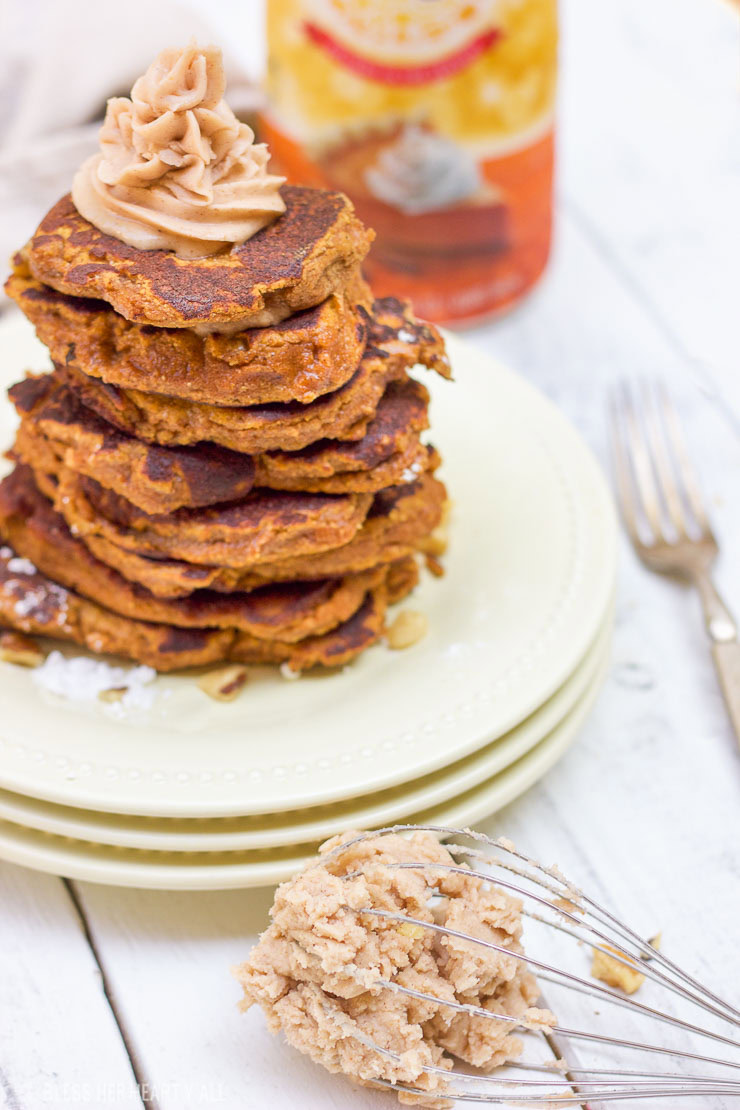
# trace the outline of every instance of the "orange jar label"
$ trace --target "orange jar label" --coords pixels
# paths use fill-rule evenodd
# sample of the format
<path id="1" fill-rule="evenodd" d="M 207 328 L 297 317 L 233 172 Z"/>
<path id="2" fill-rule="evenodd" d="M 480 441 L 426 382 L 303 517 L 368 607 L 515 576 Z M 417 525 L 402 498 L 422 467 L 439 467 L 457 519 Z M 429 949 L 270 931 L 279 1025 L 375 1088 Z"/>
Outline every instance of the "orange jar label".
<path id="1" fill-rule="evenodd" d="M 263 131 L 272 148 L 275 166 L 292 179 L 340 189 L 351 196 L 362 219 L 378 233 L 366 267 L 377 294 L 408 294 L 420 314 L 435 320 L 464 320 L 497 311 L 518 299 L 542 272 L 549 250 L 553 156 L 553 110 L 556 79 L 557 23 L 555 0 L 272 0 L 268 8 L 269 69 Z"/>

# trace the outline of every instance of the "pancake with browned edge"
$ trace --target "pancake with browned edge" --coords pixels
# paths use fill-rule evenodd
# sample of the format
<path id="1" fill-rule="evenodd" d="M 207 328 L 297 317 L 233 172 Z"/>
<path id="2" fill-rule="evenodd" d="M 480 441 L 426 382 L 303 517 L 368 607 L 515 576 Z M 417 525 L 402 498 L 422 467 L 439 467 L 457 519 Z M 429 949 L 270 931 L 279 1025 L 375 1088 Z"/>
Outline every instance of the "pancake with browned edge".
<path id="1" fill-rule="evenodd" d="M 313 580 L 323 578 L 338 577 L 394 562 L 414 553 L 427 535 L 439 525 L 447 495 L 445 485 L 428 473 L 415 482 L 382 491 L 376 495 L 363 525 L 350 542 L 340 547 L 310 556 L 289 556 L 280 560 L 258 564 L 246 569 L 192 564 L 177 560 L 148 557 L 122 547 L 100 535 L 88 534 L 83 537 L 85 544 L 98 559 L 117 570 L 129 581 L 143 586 L 159 597 L 181 597 L 191 594 L 193 590 L 210 588 L 220 591 L 250 590 L 271 582 Z M 55 490 L 42 487 L 42 492 L 53 498 Z"/>
<path id="2" fill-rule="evenodd" d="M 19 466 L 0 483 L 0 535 L 15 551 L 53 581 L 121 615 L 145 621 L 200 628 L 231 628 L 245 631 L 259 639 L 275 639 L 290 642 L 326 632 L 351 617 L 363 602 L 368 591 L 386 579 L 386 566 L 337 579 L 269 584 L 249 592 L 221 593 L 202 589 L 181 599 L 161 599 L 127 580 L 95 558 L 80 539 L 72 535 L 63 518 L 38 490 L 29 467 Z"/>
<path id="3" fill-rule="evenodd" d="M 340 493 L 345 492 L 376 491 L 407 481 L 438 464 L 436 452 L 420 443 L 420 433 L 428 427 L 428 392 L 422 384 L 409 377 L 389 383 L 361 439 L 349 441 L 324 439 L 297 452 L 267 452 L 256 457 L 256 485 L 278 489 Z"/>
<path id="4" fill-rule="evenodd" d="M 425 327 L 414 320 L 399 301 L 379 302 L 380 307 L 369 328 L 368 342 L 358 369 L 344 386 L 307 404 L 293 402 L 241 407 L 194 403 L 175 397 L 112 386 L 85 374 L 72 362 L 56 365 L 56 375 L 78 394 L 83 402 L 115 427 L 144 440 L 165 445 L 191 445 L 205 440 L 242 453 L 256 454 L 274 450 L 297 451 L 323 438 L 354 440 L 362 438 L 389 381 L 403 379 L 410 368 L 420 363 L 446 376 L 450 368 L 440 356 L 437 343 L 429 341 Z"/>
<path id="5" fill-rule="evenodd" d="M 168 514 L 145 514 L 131 502 L 89 478 L 76 474 L 60 463 L 54 483 L 54 506 L 61 512 L 73 533 L 85 539 L 97 535 L 127 550 L 152 557 L 241 569 L 288 556 L 310 555 L 349 543 L 361 526 L 373 501 L 372 494 L 330 495 L 257 490 L 236 502 L 196 509 L 184 508 Z M 47 493 L 50 479 L 34 466 L 37 483 Z"/>
<path id="6" fill-rule="evenodd" d="M 186 400 L 227 405 L 249 405 L 296 400 L 305 404 L 342 386 L 356 371 L 365 345 L 368 316 L 358 308 L 372 309 L 372 295 L 358 274 L 343 291 L 331 294 L 327 299 L 270 327 L 244 330 L 232 335 L 211 334 L 202 337 L 189 328 L 156 328 L 129 322 L 103 301 L 66 295 L 32 278 L 18 254 L 15 271 L 4 287 L 35 327 L 39 339 L 49 348 L 53 361 L 64 364 L 70 361 L 87 374 L 118 386 L 181 397 Z"/>
<path id="7" fill-rule="evenodd" d="M 17 382 L 8 392 L 22 419 L 12 451 L 18 459 L 55 476 L 61 464 L 127 498 L 146 513 L 173 513 L 177 508 L 220 504 L 244 496 L 255 485 L 280 490 L 305 491 L 309 493 L 372 493 L 405 481 L 438 465 L 436 452 L 419 441 L 419 434 L 427 425 L 428 394 L 423 385 L 410 379 L 389 384 L 361 441 L 324 440 L 296 452 L 270 452 L 252 457 L 209 444 L 192 447 L 167 447 L 146 443 L 122 432 L 93 412 L 64 384 L 47 374 Z"/>
<path id="8" fill-rule="evenodd" d="M 48 374 L 27 378 L 11 387 L 8 394 L 22 419 L 13 452 L 16 456 L 54 475 L 61 462 L 76 472 L 96 478 L 102 484 L 127 496 L 145 512 L 170 512 L 184 506 L 199 507 L 236 500 L 248 494 L 255 482 L 255 466 L 253 457 L 210 444 L 202 444 L 192 447 L 165 447 L 146 443 L 118 430 L 82 403 L 71 390 Z"/>
<path id="9" fill-rule="evenodd" d="M 313 306 L 350 284 L 374 237 L 357 218 L 350 200 L 342 194 L 299 186 L 284 186 L 281 191 L 286 207 L 284 214 L 244 243 L 205 258 L 183 259 L 166 250 L 140 250 L 100 231 L 78 213 L 69 195 L 56 202 L 21 253 L 34 277 L 61 292 L 77 296 L 104 300 L 126 319 L 160 327 L 196 327 L 203 331 L 236 331 L 275 324 L 294 313 Z"/>
<path id="10" fill-rule="evenodd" d="M 14 456 L 53 475 L 61 463 L 127 498 L 147 514 L 169 513 L 183 506 L 198 507 L 239 499 L 254 485 L 276 489 L 337 494 L 371 492 L 402 482 L 436 464 L 436 455 L 420 442 L 420 433 L 428 424 L 428 393 L 422 385 L 411 379 L 389 384 L 361 441 L 322 440 L 298 452 L 271 452 L 253 457 L 208 444 L 191 447 L 165 447 L 147 443 L 118 430 L 83 404 L 67 386 L 50 375 L 26 378 L 8 391 L 22 420 L 14 444 Z"/>
<path id="11" fill-rule="evenodd" d="M 37 571 L 29 573 L 18 568 L 15 553 L 6 546 L 0 552 L 0 623 L 10 628 L 78 644 L 96 653 L 121 656 L 164 672 L 222 661 L 253 663 L 287 663 L 295 672 L 318 666 L 332 667 L 347 664 L 382 636 L 386 606 L 405 595 L 416 582 L 416 568 L 402 563 L 389 569 L 386 580 L 368 591 L 362 604 L 352 617 L 323 635 L 311 636 L 294 643 L 256 638 L 248 633 L 229 629 L 181 628 L 124 617 L 61 586 Z"/>

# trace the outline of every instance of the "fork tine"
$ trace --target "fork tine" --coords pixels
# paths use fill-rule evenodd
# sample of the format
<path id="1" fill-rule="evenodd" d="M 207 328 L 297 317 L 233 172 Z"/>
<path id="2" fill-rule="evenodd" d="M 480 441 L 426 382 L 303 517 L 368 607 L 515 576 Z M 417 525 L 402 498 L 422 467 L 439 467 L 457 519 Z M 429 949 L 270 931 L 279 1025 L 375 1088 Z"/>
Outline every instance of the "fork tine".
<path id="1" fill-rule="evenodd" d="M 685 499 L 699 526 L 705 533 L 711 536 L 712 530 L 704 506 L 704 500 L 698 480 L 687 451 L 679 417 L 663 382 L 658 382 L 657 391 L 668 441 L 674 462 L 674 469 L 678 476 Z"/>
<path id="2" fill-rule="evenodd" d="M 677 538 L 687 538 L 689 533 L 687 517 L 679 488 L 679 474 L 677 465 L 669 452 L 663 422 L 660 418 L 660 407 L 657 394 L 657 382 L 653 389 L 648 381 L 644 380 L 641 385 L 643 420 L 654 472 L 656 476 L 669 521 L 675 530 Z"/>
<path id="3" fill-rule="evenodd" d="M 633 537 L 637 536 L 638 542 L 643 542 L 639 534 L 639 515 L 643 515 L 652 532 L 651 541 L 663 536 L 659 499 L 649 453 L 641 429 L 631 391 L 623 381 L 616 389 L 616 402 L 622 434 L 620 438 L 620 453 L 624 470 L 624 487 L 629 486 L 631 490 L 627 503 L 631 506 L 633 519 Z"/>
<path id="4" fill-rule="evenodd" d="M 609 409 L 611 437 L 617 489 L 624 522 L 633 544 L 638 545 L 642 542 L 637 525 L 638 512 L 626 449 L 623 439 L 623 433 L 621 425 L 621 415 L 618 400 L 615 392 L 610 396 Z"/>

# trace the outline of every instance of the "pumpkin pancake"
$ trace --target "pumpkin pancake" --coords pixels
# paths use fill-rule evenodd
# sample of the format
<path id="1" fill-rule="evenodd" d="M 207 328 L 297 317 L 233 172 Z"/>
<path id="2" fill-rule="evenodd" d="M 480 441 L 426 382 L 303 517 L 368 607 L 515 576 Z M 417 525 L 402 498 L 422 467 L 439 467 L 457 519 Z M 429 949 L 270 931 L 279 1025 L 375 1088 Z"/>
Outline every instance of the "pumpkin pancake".
<path id="1" fill-rule="evenodd" d="M 56 363 L 72 363 L 85 373 L 113 385 L 175 396 L 190 401 L 240 406 L 293 401 L 307 403 L 342 386 L 355 373 L 365 345 L 368 316 L 357 307 L 372 308 L 370 291 L 357 272 L 344 291 L 332 294 L 320 304 L 267 328 L 253 328 L 230 335 L 200 336 L 190 329 L 141 326 L 126 320 L 103 301 L 66 295 L 32 278 L 18 254 L 15 270 L 4 287 L 29 319 Z"/>
<path id="2" fill-rule="evenodd" d="M 369 590 L 356 613 L 329 632 L 293 642 L 261 639 L 235 629 L 181 628 L 124 617 L 65 588 L 39 572 L 27 573 L 29 567 L 19 567 L 16 553 L 8 546 L 0 548 L 0 622 L 7 627 L 78 644 L 96 653 L 121 656 L 164 672 L 223 661 L 253 663 L 287 663 L 295 672 L 318 666 L 334 667 L 348 663 L 382 636 L 387 605 L 405 595 L 416 583 L 416 567 L 403 564 L 390 568 L 386 581 Z"/>
<path id="3" fill-rule="evenodd" d="M 60 463 L 55 504 L 75 535 L 99 535 L 128 550 L 152 557 L 243 568 L 289 555 L 308 555 L 348 543 L 361 526 L 372 503 L 372 494 L 327 495 L 265 490 L 253 491 L 240 501 L 198 509 L 184 508 L 169 514 L 145 514 L 131 502 L 89 478 L 76 474 Z"/>
<path id="4" fill-rule="evenodd" d="M 0 483 L 0 535 L 21 556 L 56 583 L 125 617 L 183 627 L 230 628 L 245 631 L 259 639 L 276 639 L 289 642 L 324 633 L 351 617 L 362 604 L 368 591 L 387 579 L 386 566 L 339 579 L 265 585 L 254 591 L 226 594 L 203 589 L 181 599 L 159 599 L 143 588 L 132 584 L 94 557 L 81 540 L 73 536 L 62 517 L 36 487 L 31 469 L 20 465 Z"/>
<path id="5" fill-rule="evenodd" d="M 82 402 L 119 429 L 146 441 L 166 445 L 191 445 L 205 440 L 242 453 L 257 454 L 274 450 L 297 451 L 323 438 L 354 440 L 362 438 L 389 381 L 404 379 L 408 368 L 427 360 L 431 368 L 447 376 L 450 369 L 426 337 L 427 328 L 410 318 L 399 302 L 393 302 L 392 307 L 380 312 L 372 321 L 368 344 L 358 368 L 346 384 L 308 404 L 294 402 L 241 407 L 193 403 L 175 397 L 112 386 L 81 372 L 74 364 L 56 364 L 56 375 L 78 394 Z"/>
<path id="6" fill-rule="evenodd" d="M 62 293 L 106 301 L 125 319 L 160 327 L 195 328 L 202 332 L 233 332 L 272 325 L 301 310 L 315 306 L 348 285 L 368 250 L 374 234 L 361 225 L 348 198 L 340 193 L 298 186 L 284 186 L 281 191 L 287 211 L 244 243 L 205 258 L 183 259 L 165 250 L 138 250 L 98 230 L 79 214 L 68 194 L 49 211 L 21 254 L 34 277 Z"/>
<path id="7" fill-rule="evenodd" d="M 118 430 L 80 402 L 76 395 L 49 375 L 27 378 L 10 388 L 8 395 L 22 418 L 14 449 L 16 456 L 53 474 L 61 463 L 76 472 L 96 478 L 101 484 L 126 496 L 145 512 L 168 513 L 183 506 L 200 507 L 243 498 L 254 485 L 255 467 L 252 457 L 209 444 L 202 444 L 197 447 L 164 447 L 144 443 Z"/>
<path id="8" fill-rule="evenodd" d="M 427 425 L 428 391 L 413 379 L 389 384 L 362 439 L 354 442 L 323 440 L 299 452 L 274 452 L 252 457 L 210 445 L 167 448 L 146 443 L 119 431 L 79 401 L 75 393 L 50 375 L 26 378 L 8 391 L 22 419 L 13 451 L 19 459 L 55 475 L 59 462 L 125 497 L 148 514 L 168 513 L 184 506 L 196 507 L 234 500 L 245 495 L 253 484 L 271 488 L 335 494 L 373 492 L 404 481 L 436 464 L 436 456 L 420 442 L 419 434 Z"/>
<path id="9" fill-rule="evenodd" d="M 430 450 L 420 443 L 419 435 L 428 425 L 428 392 L 422 384 L 410 378 L 389 383 L 361 439 L 354 441 L 321 440 L 297 452 L 268 452 L 256 457 L 256 484 L 276 489 L 333 492 L 369 490 L 375 491 L 406 481 L 431 466 Z"/>
<path id="10" fill-rule="evenodd" d="M 100 561 L 117 570 L 129 581 L 143 586 L 157 597 L 185 597 L 197 589 L 212 589 L 223 592 L 251 590 L 271 582 L 312 580 L 339 577 L 395 562 L 414 553 L 423 539 L 439 524 L 447 494 L 444 484 L 427 473 L 415 482 L 389 489 L 377 494 L 363 526 L 351 541 L 343 546 L 310 556 L 295 556 L 255 565 L 247 569 L 190 564 L 183 561 L 151 558 L 123 548 L 105 537 L 91 534 L 83 537 L 86 546 Z M 39 483 L 46 496 L 53 496 L 53 492 Z"/>

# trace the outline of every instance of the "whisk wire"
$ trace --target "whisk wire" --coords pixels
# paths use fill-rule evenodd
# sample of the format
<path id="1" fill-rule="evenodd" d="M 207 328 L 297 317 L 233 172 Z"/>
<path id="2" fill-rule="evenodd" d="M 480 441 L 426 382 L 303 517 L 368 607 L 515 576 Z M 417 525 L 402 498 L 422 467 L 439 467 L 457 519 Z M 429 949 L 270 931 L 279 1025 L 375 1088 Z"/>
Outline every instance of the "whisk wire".
<path id="1" fill-rule="evenodd" d="M 370 837 L 409 832 L 431 832 L 440 837 L 469 838 L 476 846 L 445 844 L 453 859 L 460 855 L 496 870 L 496 874 L 466 865 L 427 861 L 384 861 L 384 868 L 458 874 L 509 891 L 520 899 L 527 919 L 598 951 L 634 971 L 635 966 L 656 989 L 662 989 L 737 1029 L 740 1025 L 740 1011 L 691 976 L 590 896 L 573 884 L 554 867 L 546 867 L 502 839 L 496 840 L 473 830 L 421 824 L 392 826 L 351 838 L 324 854 L 324 862 Z M 740 1080 L 717 1075 L 689 1074 L 668 1068 L 663 1070 L 600 1066 L 587 1067 L 562 1059 L 562 1067 L 520 1060 L 507 1063 L 507 1071 L 530 1072 L 527 1078 L 505 1074 L 469 1075 L 428 1064 L 422 1071 L 446 1078 L 444 1090 L 431 1094 L 420 1087 L 374 1078 L 376 1085 L 419 1096 L 451 1098 L 461 1102 L 544 1107 L 556 1100 L 558 1108 L 646 1099 L 722 1096 L 740 1097 Z M 707 1038 L 738 1051 L 739 1040 L 607 988 L 565 968 L 442 924 L 394 911 L 365 906 L 353 912 L 417 927 L 473 944 L 514 959 L 535 970 L 540 981 L 607 1002 L 638 1017 L 666 1024 L 685 1034 Z M 556 1024 L 550 1025 L 523 1014 L 518 1017 L 413 989 L 392 979 L 380 979 L 377 986 L 472 1017 L 501 1022 L 517 1028 L 525 1037 L 542 1036 L 558 1058 L 564 1055 L 557 1040 L 578 1041 L 602 1050 L 629 1050 L 715 1068 L 740 1070 L 740 1060 L 721 1059 L 682 1048 Z M 398 1055 L 355 1033 L 363 1044 L 386 1057 L 399 1061 Z M 428 883 L 431 896 L 440 893 L 432 880 Z M 351 872 L 342 877 L 348 880 L 361 872 Z M 477 1083 L 483 1090 L 470 1089 Z"/>
<path id="2" fill-rule="evenodd" d="M 625 1091 L 606 1090 L 587 1093 L 585 1097 L 589 1102 L 614 1102 L 650 1098 L 715 1096 L 738 1093 L 736 1091 L 712 1086 L 689 1088 L 676 1087 L 636 1088 Z M 499 1105 L 534 1106 L 548 1107 L 553 1110 L 553 1102 L 557 1099 L 557 1107 L 584 1106 L 584 1096 L 574 1092 L 571 1097 L 558 1091 L 539 1094 L 512 1094 L 496 1101 Z M 450 1097 L 459 1102 L 482 1103 L 493 1105 L 490 1092 L 458 1092 L 451 1094 L 440 1092 L 437 1097 L 443 1098 Z M 424 1093 L 419 1088 L 382 1079 L 373 1079 L 373 1083 L 397 1091 L 413 1094 L 417 1096 Z"/>
<path id="3" fill-rule="evenodd" d="M 573 896 L 565 895 L 547 880 L 533 875 L 500 858 L 491 858 L 475 850 L 475 854 L 492 864 L 542 886 L 562 898 L 571 901 L 578 906 L 588 905 L 592 916 L 603 925 L 607 926 L 640 949 L 636 955 L 661 965 L 718 1005 L 724 1012 L 719 1015 L 726 1020 L 728 1012 L 733 1013 L 740 1023 L 740 1009 L 714 993 L 673 962 L 663 953 L 649 944 L 627 925 L 553 868 L 546 867 L 508 843 L 499 839 L 495 840 L 476 830 L 448 830 L 447 835 L 465 835 L 486 843 L 500 851 L 505 851 L 525 863 L 540 875 L 553 877 Z M 447 850 L 454 854 L 456 850 L 471 855 L 471 851 L 463 846 L 446 845 Z M 430 831 L 443 832 L 443 826 L 430 827 Z M 496 877 L 496 885 L 503 886 L 503 881 Z M 421 832 L 424 826 L 415 826 Z M 559 911 L 569 917 L 565 910 Z M 534 897 L 530 892 L 527 896 Z"/>
<path id="4" fill-rule="evenodd" d="M 409 824 L 384 827 L 372 833 L 363 833 L 334 848 L 330 854 L 337 854 L 370 837 L 407 832 L 428 831 L 444 837 L 466 837 L 512 856 L 528 866 L 535 874 L 525 871 L 498 857 L 492 858 L 479 850 L 456 844 L 444 844 L 450 854 L 460 853 L 481 858 L 487 863 L 504 869 L 541 886 L 558 897 L 579 906 L 590 906 L 589 914 L 602 924 L 611 928 L 640 949 L 635 955 L 638 959 L 649 956 L 653 964 L 659 964 L 716 1004 L 720 1009 L 718 1016 L 728 1021 L 728 1013 L 733 1014 L 740 1024 L 740 1009 L 710 990 L 673 962 L 663 953 L 654 948 L 635 931 L 565 877 L 554 867 L 547 867 L 502 838 L 494 839 L 477 830 L 435 825 Z M 478 876 L 503 888 L 506 881 L 488 874 Z M 532 892 L 515 887 L 510 887 L 521 896 L 537 898 Z M 581 924 L 575 917 L 559 907 L 554 907 L 560 913 Z M 464 873 L 470 875 L 476 873 L 465 867 Z M 707 1006 L 703 1000 L 694 999 L 698 1004 Z M 553 887 L 552 880 L 561 886 Z M 613 945 L 615 938 L 607 938 Z M 544 904 L 551 906 L 545 899 Z"/>
<path id="5" fill-rule="evenodd" d="M 588 942 L 599 951 L 627 967 L 634 969 L 634 957 L 623 948 L 621 953 L 615 950 L 614 940 L 589 924 L 578 919 L 570 911 L 554 906 L 545 899 L 512 883 L 496 878 L 496 885 L 524 897 L 529 897 L 541 904 L 549 907 L 602 940 L 608 947 Z M 425 922 L 406 917 L 409 923 L 440 931 L 463 940 L 467 940 L 522 961 L 539 970 L 558 974 L 572 982 L 592 989 L 611 999 L 617 997 L 605 988 L 589 982 L 578 976 L 563 971 L 504 947 Z M 740 1025 L 712 1005 L 655 969 L 646 965 L 639 969 L 645 977 L 660 983 L 673 992 L 693 1002 L 724 1020 Z M 493 881 L 490 875 L 473 869 L 441 863 L 416 863 L 403 862 L 386 864 L 387 870 L 432 870 L 478 878 L 486 882 Z M 686 1029 L 722 1040 L 735 1047 L 740 1047 L 740 1043 L 687 1024 Z M 635 1010 L 646 1009 L 642 1004 L 630 999 L 625 999 Z M 556 923 L 540 917 L 541 922 L 550 926 L 558 927 Z M 383 911 L 367 910 L 368 913 L 383 916 Z M 654 1017 L 657 1012 L 651 1011 Z"/>

